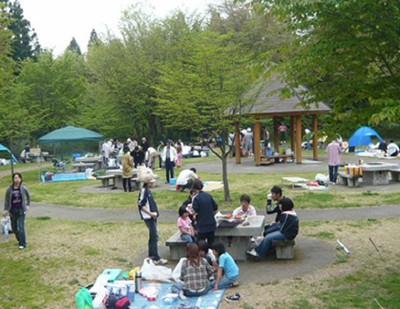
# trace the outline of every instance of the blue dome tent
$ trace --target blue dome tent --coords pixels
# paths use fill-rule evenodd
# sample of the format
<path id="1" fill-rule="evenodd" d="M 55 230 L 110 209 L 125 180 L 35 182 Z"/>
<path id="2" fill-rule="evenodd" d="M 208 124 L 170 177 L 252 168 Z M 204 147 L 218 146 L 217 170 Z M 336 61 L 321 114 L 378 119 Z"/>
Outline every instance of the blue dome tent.
<path id="1" fill-rule="evenodd" d="M 372 141 L 372 137 L 376 137 L 377 138 L 381 141 L 383 140 L 379 134 L 373 129 L 367 126 L 363 126 L 355 131 L 348 141 L 349 145 L 349 147 L 368 146 Z"/>

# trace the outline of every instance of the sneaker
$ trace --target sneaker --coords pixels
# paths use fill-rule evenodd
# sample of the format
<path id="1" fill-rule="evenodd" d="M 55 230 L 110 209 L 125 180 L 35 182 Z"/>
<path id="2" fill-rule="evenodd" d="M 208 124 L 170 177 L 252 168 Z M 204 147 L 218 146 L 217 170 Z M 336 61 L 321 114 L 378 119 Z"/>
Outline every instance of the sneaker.
<path id="1" fill-rule="evenodd" d="M 237 293 L 236 294 L 229 296 L 225 297 L 225 300 L 229 302 L 237 302 L 241 300 L 241 295 Z"/>
<path id="2" fill-rule="evenodd" d="M 20 251 L 21 250 L 25 249 L 25 246 L 19 246 Z"/>
<path id="3" fill-rule="evenodd" d="M 178 295 L 181 300 L 184 300 L 188 298 L 184 295 L 183 291 L 180 291 Z"/>
<path id="4" fill-rule="evenodd" d="M 234 281 L 234 282 L 230 284 L 230 287 L 235 287 L 239 286 L 240 282 L 239 284 L 239 280 L 238 280 Z"/>
<path id="5" fill-rule="evenodd" d="M 168 260 L 160 258 L 159 260 L 155 260 L 153 261 L 155 265 L 164 265 L 168 263 Z"/>
<path id="6" fill-rule="evenodd" d="M 254 248 L 253 249 L 246 251 L 246 253 L 253 256 L 258 257 L 259 255 Z"/>

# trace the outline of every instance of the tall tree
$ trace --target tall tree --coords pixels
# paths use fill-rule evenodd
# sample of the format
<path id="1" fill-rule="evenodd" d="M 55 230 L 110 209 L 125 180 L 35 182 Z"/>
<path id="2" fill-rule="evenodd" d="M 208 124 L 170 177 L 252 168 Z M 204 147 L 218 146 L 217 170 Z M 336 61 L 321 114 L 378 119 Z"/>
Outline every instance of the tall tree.
<path id="1" fill-rule="evenodd" d="M 186 129 L 198 136 L 211 147 L 212 151 L 221 159 L 225 200 L 230 201 L 227 164 L 227 159 L 229 152 L 228 141 L 228 133 L 232 130 L 233 122 L 229 114 L 240 115 L 241 108 L 246 105 L 246 94 L 252 84 L 251 71 L 248 66 L 253 53 L 232 42 L 232 33 L 220 34 L 216 32 L 208 31 L 194 32 L 189 36 L 185 36 L 179 45 L 183 49 L 176 60 L 166 64 L 162 72 L 161 81 L 157 88 L 159 99 L 158 114 L 163 117 L 164 125 L 178 129 Z M 214 148 L 208 143 L 210 137 L 217 141 Z"/>
<path id="2" fill-rule="evenodd" d="M 36 138 L 42 134 L 58 128 L 76 123 L 75 119 L 79 104 L 83 101 L 86 93 L 86 89 L 85 66 L 82 57 L 73 52 L 67 51 L 64 54 L 55 59 L 50 52 L 45 52 L 39 56 L 37 62 L 30 60 L 24 62 L 14 92 L 13 104 L 22 108 L 30 116 L 25 119 L 19 119 L 24 126 L 29 127 L 33 138 Z"/>
<path id="3" fill-rule="evenodd" d="M 89 40 L 87 48 L 89 49 L 96 46 L 98 46 L 103 43 L 102 42 L 99 37 L 95 29 L 92 29 Z"/>
<path id="4" fill-rule="evenodd" d="M 342 1 L 330 0 L 320 1 L 306 0 L 302 1 L 270 0 L 254 0 L 253 4 L 257 7 L 261 7 L 267 12 L 271 11 L 284 19 L 291 27 L 297 38 L 295 43 L 288 49 L 290 58 L 284 63 L 284 68 L 288 81 L 294 86 L 301 84 L 305 85 L 309 88 L 303 95 L 311 102 L 325 101 L 332 105 L 334 114 L 332 126 L 339 129 L 344 134 L 349 133 L 360 124 L 397 124 L 400 116 L 400 92 L 398 88 L 400 81 L 399 43 L 400 39 L 400 8 L 399 1 L 377 1 L 373 0 L 357 1 Z"/>
<path id="5" fill-rule="evenodd" d="M 37 35 L 31 27 L 30 22 L 24 18 L 23 10 L 18 0 L 12 2 L 8 0 L 0 0 L 9 7 L 10 17 L 11 22 L 9 28 L 13 33 L 13 41 L 12 45 L 13 49 L 13 53 L 12 56 L 15 60 L 22 61 L 29 58 L 35 58 L 41 50 Z"/>
<path id="6" fill-rule="evenodd" d="M 78 55 L 82 55 L 80 47 L 75 38 L 73 37 L 68 46 L 67 49 L 69 51 L 77 53 Z"/>
<path id="7" fill-rule="evenodd" d="M 9 15 L 5 5 L 0 2 L 0 68 L 1 72 L 0 77 L 0 140 L 5 140 L 7 137 L 7 133 L 10 128 L 7 124 L 6 121 L 12 114 L 19 111 L 15 111 L 10 103 L 11 97 L 11 90 L 14 85 L 14 79 L 15 63 L 11 56 L 12 54 L 12 33 L 9 29 L 8 26 L 10 22 Z"/>

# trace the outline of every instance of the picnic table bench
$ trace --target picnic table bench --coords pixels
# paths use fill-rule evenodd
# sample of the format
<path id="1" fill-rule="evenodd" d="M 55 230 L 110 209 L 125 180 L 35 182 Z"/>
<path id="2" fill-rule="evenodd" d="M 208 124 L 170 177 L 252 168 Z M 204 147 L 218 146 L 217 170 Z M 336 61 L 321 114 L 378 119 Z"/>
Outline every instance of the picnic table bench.
<path id="1" fill-rule="evenodd" d="M 276 257 L 278 260 L 281 259 L 293 259 L 294 257 L 294 249 L 295 241 L 293 240 L 275 240 L 272 242 L 276 252 Z"/>
<path id="2" fill-rule="evenodd" d="M 358 187 L 359 185 L 359 179 L 363 177 L 360 175 L 351 175 L 344 172 L 339 172 L 338 175 L 338 180 L 339 184 L 346 186 L 353 187 Z"/>
<path id="3" fill-rule="evenodd" d="M 96 165 L 96 163 L 75 163 L 71 165 L 79 171 L 77 172 L 85 172 L 87 168 L 94 168 Z"/>
<path id="4" fill-rule="evenodd" d="M 170 259 L 173 260 L 178 260 L 183 257 L 187 257 L 187 242 L 181 239 L 180 236 L 180 231 L 177 231 L 170 237 L 166 240 L 166 246 L 168 246 L 170 250 Z"/>
<path id="5" fill-rule="evenodd" d="M 396 167 L 398 168 L 393 168 L 389 169 L 389 171 L 391 174 L 391 179 L 394 181 L 400 181 L 400 167 Z"/>
<path id="6" fill-rule="evenodd" d="M 261 164 L 263 165 L 267 165 L 275 163 L 279 163 L 282 162 L 286 164 L 290 158 L 291 162 L 294 162 L 294 154 L 288 154 L 290 155 L 284 154 L 278 154 L 280 155 L 275 155 L 267 156 L 263 155 L 259 158 L 261 158 Z"/>
<path id="7" fill-rule="evenodd" d="M 98 179 L 102 181 L 102 187 L 107 188 L 105 187 L 109 187 L 110 183 L 110 180 L 114 181 L 113 182 L 112 184 L 114 188 L 115 186 L 115 182 L 116 176 L 114 175 L 105 175 L 101 176 L 97 176 L 96 179 Z"/>

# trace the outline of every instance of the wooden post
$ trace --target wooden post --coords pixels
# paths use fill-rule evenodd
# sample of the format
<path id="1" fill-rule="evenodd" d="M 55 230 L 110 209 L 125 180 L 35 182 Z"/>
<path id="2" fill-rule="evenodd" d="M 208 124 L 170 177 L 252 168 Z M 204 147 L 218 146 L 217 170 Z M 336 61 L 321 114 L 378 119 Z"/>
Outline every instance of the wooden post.
<path id="1" fill-rule="evenodd" d="M 313 160 L 318 160 L 318 140 L 317 136 L 318 130 L 318 119 L 316 114 L 314 114 L 312 119 L 313 125 Z"/>
<path id="2" fill-rule="evenodd" d="M 295 116 L 291 116 L 290 118 L 290 122 L 291 146 L 291 150 L 295 152 L 297 152 L 296 149 L 296 145 L 295 140 L 296 142 L 295 135 L 295 130 L 296 132 L 295 123 Z"/>
<path id="3" fill-rule="evenodd" d="M 274 153 L 275 151 L 279 153 L 280 143 L 280 138 L 278 130 L 279 125 L 277 117 L 273 117 L 273 122 L 274 140 Z"/>
<path id="4" fill-rule="evenodd" d="M 296 152 L 295 154 L 296 158 L 296 162 L 297 164 L 301 164 L 302 162 L 302 150 L 301 146 L 302 140 L 302 120 L 301 115 L 297 116 L 296 117 Z"/>
<path id="5" fill-rule="evenodd" d="M 253 133 L 254 149 L 254 157 L 256 166 L 262 165 L 261 164 L 261 155 L 260 142 L 261 128 L 260 119 L 256 119 L 256 123 L 255 124 Z"/>
<path id="6" fill-rule="evenodd" d="M 240 141 L 240 137 L 239 124 L 238 121 L 235 125 L 235 160 L 236 164 L 241 164 L 241 154 Z"/>

